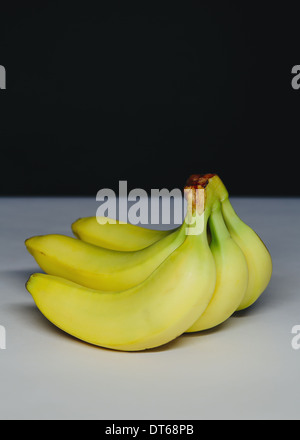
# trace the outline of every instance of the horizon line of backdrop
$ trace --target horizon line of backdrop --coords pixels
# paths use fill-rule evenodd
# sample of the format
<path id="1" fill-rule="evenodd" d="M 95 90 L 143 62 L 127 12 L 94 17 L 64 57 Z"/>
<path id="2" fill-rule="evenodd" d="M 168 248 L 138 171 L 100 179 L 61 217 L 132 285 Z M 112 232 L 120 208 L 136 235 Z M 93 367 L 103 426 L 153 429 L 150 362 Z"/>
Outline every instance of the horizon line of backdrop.
<path id="1" fill-rule="evenodd" d="M 293 65 L 300 64 L 297 13 L 288 3 L 277 6 L 212 2 L 187 2 L 178 7 L 162 1 L 158 7 L 149 2 L 103 2 L 91 3 L 30 0 L 26 3 L 17 0 L 1 6 L 0 29 L 0 65 L 5 67 L 7 75 L 7 90 L 0 90 L 0 145 L 1 155 L 0 196 L 94 196 L 101 188 L 112 188 L 117 194 L 120 180 L 128 181 L 128 190 L 140 187 L 149 193 L 152 188 L 182 188 L 190 174 L 218 173 L 233 196 L 299 196 L 297 151 L 300 108 L 300 92 L 291 87 Z"/>

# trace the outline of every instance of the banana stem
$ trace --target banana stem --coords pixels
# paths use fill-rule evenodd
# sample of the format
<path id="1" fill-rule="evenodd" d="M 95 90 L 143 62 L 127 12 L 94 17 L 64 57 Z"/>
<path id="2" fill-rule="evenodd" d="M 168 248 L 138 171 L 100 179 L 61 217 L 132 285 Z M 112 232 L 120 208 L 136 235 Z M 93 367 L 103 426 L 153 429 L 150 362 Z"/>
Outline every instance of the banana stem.
<path id="1" fill-rule="evenodd" d="M 185 196 L 188 203 L 187 214 L 185 219 L 186 231 L 186 235 L 201 235 L 204 231 L 207 240 L 207 227 L 210 216 L 216 202 L 217 202 L 217 198 L 211 178 L 212 175 L 206 175 L 200 179 L 199 182 L 185 187 Z M 194 182 L 190 179 L 188 183 Z"/>

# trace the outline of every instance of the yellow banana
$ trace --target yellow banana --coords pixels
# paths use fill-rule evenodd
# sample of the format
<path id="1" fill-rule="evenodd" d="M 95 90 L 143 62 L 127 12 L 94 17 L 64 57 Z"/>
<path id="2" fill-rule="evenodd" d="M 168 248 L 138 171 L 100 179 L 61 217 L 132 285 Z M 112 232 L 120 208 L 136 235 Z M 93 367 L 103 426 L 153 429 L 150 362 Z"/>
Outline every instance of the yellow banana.
<path id="1" fill-rule="evenodd" d="M 216 278 L 216 269 L 214 260 L 208 244 L 206 226 L 209 213 L 207 209 L 198 220 L 203 221 L 202 233 L 198 235 L 185 235 L 185 240 L 143 283 L 128 290 L 117 292 L 105 292 L 88 289 L 65 279 L 42 274 L 36 274 L 32 276 L 27 284 L 27 289 L 32 295 L 37 306 L 47 319 L 64 331 L 79 339 L 98 346 L 125 351 L 137 351 L 156 347 L 168 343 L 186 331 L 198 318 L 208 306 L 215 288 Z"/>
<path id="2" fill-rule="evenodd" d="M 185 238 L 185 228 L 184 224 L 181 228 L 166 236 L 161 240 L 142 250 L 134 252 L 126 252 L 109 250 L 82 241 L 74 238 L 61 235 L 49 235 L 32 237 L 25 242 L 27 248 L 42 270 L 48 274 L 65 278 L 86 287 L 93 289 L 111 291 L 115 291 L 128 289 L 142 282 L 178 247 L 182 244 Z"/>
<path id="3" fill-rule="evenodd" d="M 231 237 L 223 219 L 220 201 L 215 206 L 209 219 L 209 223 L 212 239 L 210 246 L 216 265 L 216 272 L 217 274 L 215 291 L 207 308 L 204 312 L 187 332 L 194 332 L 201 331 L 213 328 L 224 322 L 234 313 L 241 303 L 244 298 L 248 284 L 248 268 L 246 259 L 242 251 Z"/>
<path id="4" fill-rule="evenodd" d="M 167 231 L 149 229 L 123 222 L 101 217 L 86 217 L 78 220 L 72 224 L 72 229 L 75 236 L 83 241 L 108 249 L 119 251 L 139 251 L 155 243 L 174 231 L 165 230 Z"/>
<path id="5" fill-rule="evenodd" d="M 267 248 L 261 239 L 252 228 L 242 221 L 233 208 L 229 198 L 228 191 L 220 178 L 215 175 L 214 182 L 214 189 L 216 197 L 221 201 L 222 207 L 222 213 L 227 227 L 232 237 L 239 246 L 243 252 L 247 262 L 249 275 L 247 291 L 243 300 L 237 310 L 243 310 L 253 305 L 265 290 L 269 284 L 272 274 L 272 258 Z"/>
<path id="6" fill-rule="evenodd" d="M 255 303 L 268 286 L 272 275 L 272 260 L 269 252 L 265 245 L 255 231 L 242 221 L 238 216 L 234 210 L 229 199 L 227 199 L 222 202 L 222 211 L 228 230 L 233 238 L 242 250 L 246 258 L 249 272 L 249 278 L 247 290 L 244 299 L 237 309 L 238 311 L 246 309 Z"/>

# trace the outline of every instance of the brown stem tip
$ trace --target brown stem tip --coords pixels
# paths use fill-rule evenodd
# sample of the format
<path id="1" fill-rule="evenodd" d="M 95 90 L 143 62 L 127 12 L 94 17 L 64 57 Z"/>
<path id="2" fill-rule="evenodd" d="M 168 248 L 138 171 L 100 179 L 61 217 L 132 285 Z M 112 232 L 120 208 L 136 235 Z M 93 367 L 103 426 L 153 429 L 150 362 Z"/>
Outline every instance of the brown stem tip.
<path id="1" fill-rule="evenodd" d="M 208 174 L 195 174 L 190 176 L 186 184 L 186 187 L 189 188 L 195 188 L 195 189 L 199 188 L 203 188 L 205 189 L 209 182 L 209 180 L 215 176 L 217 175 L 215 174 L 210 174 L 212 173 Z"/>
<path id="2" fill-rule="evenodd" d="M 187 199 L 188 203 L 188 211 L 190 215 L 194 215 L 196 210 L 200 216 L 204 212 L 206 199 L 205 189 L 208 184 L 210 179 L 216 175 L 214 174 L 195 174 L 190 176 L 187 182 L 184 190 L 185 194 L 185 198 Z"/>

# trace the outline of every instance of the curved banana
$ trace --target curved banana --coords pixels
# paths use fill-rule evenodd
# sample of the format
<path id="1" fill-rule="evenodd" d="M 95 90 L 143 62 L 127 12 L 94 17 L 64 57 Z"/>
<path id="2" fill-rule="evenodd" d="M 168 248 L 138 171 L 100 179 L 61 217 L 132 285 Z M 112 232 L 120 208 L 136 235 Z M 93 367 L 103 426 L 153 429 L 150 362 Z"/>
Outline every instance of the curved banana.
<path id="1" fill-rule="evenodd" d="M 268 286 L 272 275 L 272 258 L 267 248 L 255 231 L 240 219 L 234 210 L 228 197 L 222 203 L 222 211 L 228 230 L 233 238 L 242 250 L 246 258 L 249 272 L 249 278 L 247 290 L 244 299 L 237 309 L 237 311 L 243 310 L 255 303 Z"/>
<path id="2" fill-rule="evenodd" d="M 42 270 L 48 274 L 64 278 L 89 288 L 98 290 L 115 291 L 128 289 L 142 282 L 175 250 L 184 242 L 185 236 L 185 226 L 182 227 L 150 246 L 140 251 L 132 252 L 115 251 L 98 247 L 74 238 L 61 235 L 49 235 L 32 237 L 25 242 L 27 248 Z"/>
<path id="3" fill-rule="evenodd" d="M 215 291 L 207 308 L 204 312 L 187 332 L 194 332 L 207 330 L 217 326 L 226 321 L 237 309 L 243 300 L 248 286 L 248 269 L 247 262 L 243 253 L 240 248 L 231 237 L 223 219 L 220 202 L 215 205 L 215 207 L 209 219 L 209 223 L 212 239 L 210 246 L 216 265 L 216 272 L 217 274 Z"/>
<path id="4" fill-rule="evenodd" d="M 216 197 L 221 201 L 223 216 L 227 227 L 232 237 L 244 253 L 248 266 L 249 277 L 247 290 L 244 299 L 237 309 L 237 311 L 243 310 L 254 304 L 265 290 L 269 284 L 272 274 L 272 258 L 267 248 L 261 239 L 252 228 L 242 221 L 233 208 L 229 198 L 229 194 L 221 179 L 217 175 L 214 178 L 214 189 Z M 204 176 L 198 175 L 190 177 L 189 181 L 192 182 L 201 180 Z"/>
<path id="5" fill-rule="evenodd" d="M 102 217 L 86 217 L 78 220 L 72 224 L 72 230 L 75 236 L 81 240 L 104 248 L 119 251 L 138 251 L 150 246 L 160 240 L 174 231 L 175 230 L 170 231 L 154 230 Z"/>
<path id="6" fill-rule="evenodd" d="M 209 303 L 215 288 L 216 278 L 216 272 L 215 263 L 207 241 L 206 226 L 200 235 L 186 235 L 183 243 L 141 284 L 123 292 L 104 292 L 88 289 L 61 278 L 40 274 L 33 275 L 28 282 L 27 287 L 40 311 L 56 326 L 79 339 L 98 346 L 125 351 L 137 351 L 157 347 L 167 343 L 184 333 L 204 311 Z"/>

